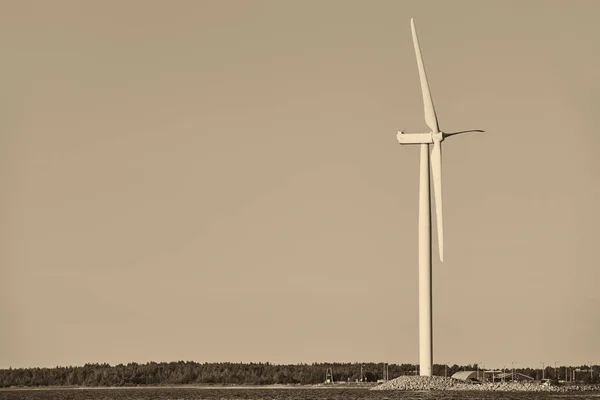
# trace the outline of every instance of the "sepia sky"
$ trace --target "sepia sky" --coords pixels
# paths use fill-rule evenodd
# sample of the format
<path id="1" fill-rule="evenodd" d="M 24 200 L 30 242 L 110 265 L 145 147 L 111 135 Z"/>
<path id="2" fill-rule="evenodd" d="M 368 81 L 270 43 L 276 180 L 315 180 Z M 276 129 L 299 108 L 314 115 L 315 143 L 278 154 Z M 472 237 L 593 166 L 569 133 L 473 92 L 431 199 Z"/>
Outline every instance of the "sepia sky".
<path id="1" fill-rule="evenodd" d="M 443 166 L 445 263 L 433 252 L 434 363 L 479 363 L 491 367 L 600 363 L 600 264 L 597 257 L 600 192 L 600 157 L 594 154 L 600 144 L 600 30 L 598 1 L 373 1 L 111 0 L 90 2 L 6 0 L 0 6 L 0 191 L 0 368 L 180 360 L 290 363 L 331 361 L 418 362 L 418 268 L 417 263 L 418 147 L 398 145 L 396 131 L 420 132 L 426 129 L 409 19 L 414 16 L 441 129 L 445 130 L 486 129 L 445 140 Z"/>

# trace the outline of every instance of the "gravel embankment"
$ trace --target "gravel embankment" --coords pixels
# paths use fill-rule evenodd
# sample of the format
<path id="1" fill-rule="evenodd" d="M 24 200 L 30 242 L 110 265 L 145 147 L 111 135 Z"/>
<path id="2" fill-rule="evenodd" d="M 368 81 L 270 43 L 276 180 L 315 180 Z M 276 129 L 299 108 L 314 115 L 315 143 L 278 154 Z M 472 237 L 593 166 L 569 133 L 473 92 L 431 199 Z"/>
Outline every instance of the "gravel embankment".
<path id="1" fill-rule="evenodd" d="M 440 377 L 402 376 L 369 389 L 372 390 L 393 390 L 416 391 L 496 391 L 557 392 L 584 391 L 600 391 L 600 385 L 589 385 L 579 386 L 575 385 L 555 386 L 543 386 L 538 382 L 501 382 L 473 383 L 450 378 Z"/>

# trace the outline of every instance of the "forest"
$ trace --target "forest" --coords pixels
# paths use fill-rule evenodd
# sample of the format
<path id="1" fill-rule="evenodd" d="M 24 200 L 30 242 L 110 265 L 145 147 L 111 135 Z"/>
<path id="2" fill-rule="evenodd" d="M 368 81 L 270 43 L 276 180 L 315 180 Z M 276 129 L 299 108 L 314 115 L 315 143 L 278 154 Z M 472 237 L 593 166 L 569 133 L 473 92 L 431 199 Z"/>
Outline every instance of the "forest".
<path id="1" fill-rule="evenodd" d="M 331 367 L 334 382 L 360 381 L 375 382 L 383 378 L 383 363 L 321 363 L 286 365 L 266 363 L 201 363 L 190 361 L 151 363 L 144 364 L 131 363 L 112 366 L 108 364 L 86 364 L 82 366 L 75 366 L 48 368 L 38 368 L 0 369 L 0 387 L 84 386 L 89 387 L 115 386 L 174 385 L 194 384 L 199 385 L 259 385 L 282 384 L 316 384 L 325 382 L 327 371 Z M 418 367 L 412 364 L 388 364 L 388 375 L 390 379 L 403 375 L 415 375 Z M 460 370 L 477 370 L 477 365 L 454 366 L 434 364 L 433 374 L 439 376 L 450 376 Z M 591 383 L 589 365 L 579 367 L 569 367 L 571 371 L 576 370 L 576 380 L 586 383 Z M 561 367 L 556 370 L 552 367 L 545 367 L 544 378 L 555 379 L 555 371 L 560 379 L 564 379 L 565 367 Z M 515 371 L 541 380 L 542 368 L 516 368 Z M 596 372 L 593 380 L 598 381 Z"/>

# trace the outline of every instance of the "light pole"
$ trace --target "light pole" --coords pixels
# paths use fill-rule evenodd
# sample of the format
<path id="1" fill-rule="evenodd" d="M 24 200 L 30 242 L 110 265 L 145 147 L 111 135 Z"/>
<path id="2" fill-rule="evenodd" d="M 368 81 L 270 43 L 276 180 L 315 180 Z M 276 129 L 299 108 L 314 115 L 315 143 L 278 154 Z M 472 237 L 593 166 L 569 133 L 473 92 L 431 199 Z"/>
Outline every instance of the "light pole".
<path id="1" fill-rule="evenodd" d="M 593 371 L 592 364 L 590 361 L 589 365 L 590 363 L 590 384 L 593 380 Z"/>
<path id="2" fill-rule="evenodd" d="M 545 377 L 544 372 L 545 374 L 545 367 L 543 362 L 539 362 L 542 364 L 542 379 L 543 381 Z"/>
<path id="3" fill-rule="evenodd" d="M 512 367 L 512 380 L 514 383 L 515 377 L 514 362 L 514 361 L 511 363 Z"/>
<path id="4" fill-rule="evenodd" d="M 559 361 L 555 361 L 554 364 L 555 379 L 558 381 L 559 380 L 557 372 L 557 368 L 556 366 L 558 362 Z"/>

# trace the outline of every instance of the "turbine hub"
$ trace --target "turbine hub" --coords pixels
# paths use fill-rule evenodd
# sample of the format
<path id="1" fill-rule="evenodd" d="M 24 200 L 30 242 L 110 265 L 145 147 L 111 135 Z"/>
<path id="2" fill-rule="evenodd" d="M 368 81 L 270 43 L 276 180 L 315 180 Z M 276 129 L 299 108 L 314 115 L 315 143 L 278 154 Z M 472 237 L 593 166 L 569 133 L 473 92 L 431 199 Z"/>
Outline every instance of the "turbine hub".
<path id="1" fill-rule="evenodd" d="M 439 142 L 443 141 L 444 137 L 444 133 L 443 132 L 439 132 L 437 133 L 432 133 L 432 138 L 433 142 Z"/>

